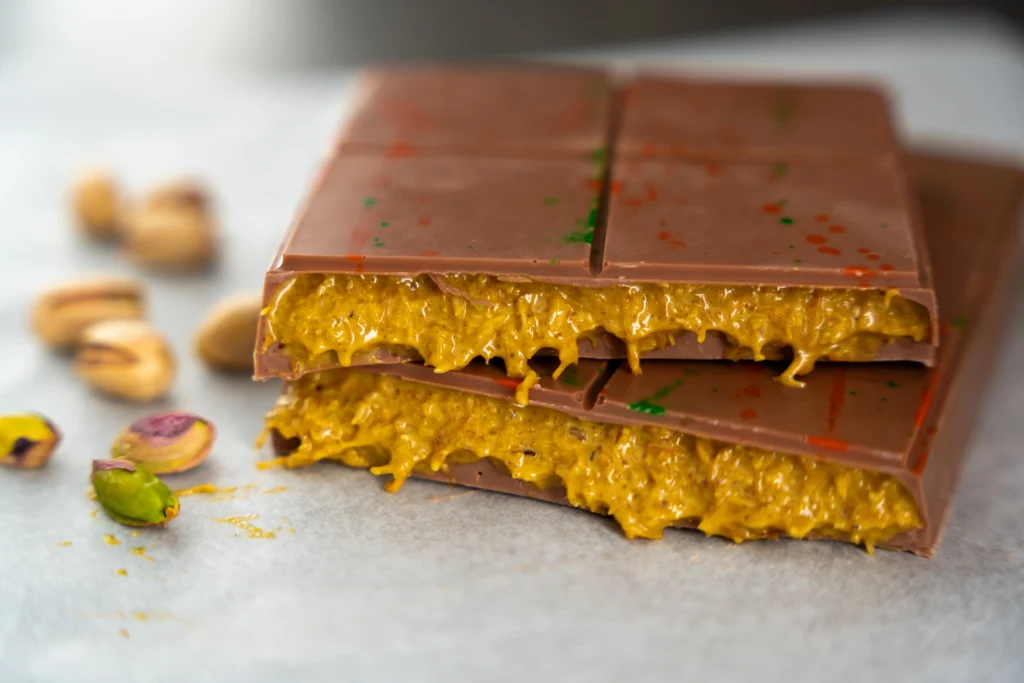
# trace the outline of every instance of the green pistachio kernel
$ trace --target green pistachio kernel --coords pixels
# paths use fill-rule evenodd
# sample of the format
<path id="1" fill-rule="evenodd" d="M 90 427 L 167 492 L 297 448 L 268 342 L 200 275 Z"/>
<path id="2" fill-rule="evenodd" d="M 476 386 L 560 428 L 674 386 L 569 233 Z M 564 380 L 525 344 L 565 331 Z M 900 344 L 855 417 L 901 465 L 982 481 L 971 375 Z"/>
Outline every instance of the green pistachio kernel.
<path id="1" fill-rule="evenodd" d="M 136 464 L 126 460 L 93 460 L 92 482 L 97 498 L 109 516 L 120 523 L 133 526 L 147 526 L 164 524 L 178 515 L 179 503 L 173 492 L 155 476 Z"/>

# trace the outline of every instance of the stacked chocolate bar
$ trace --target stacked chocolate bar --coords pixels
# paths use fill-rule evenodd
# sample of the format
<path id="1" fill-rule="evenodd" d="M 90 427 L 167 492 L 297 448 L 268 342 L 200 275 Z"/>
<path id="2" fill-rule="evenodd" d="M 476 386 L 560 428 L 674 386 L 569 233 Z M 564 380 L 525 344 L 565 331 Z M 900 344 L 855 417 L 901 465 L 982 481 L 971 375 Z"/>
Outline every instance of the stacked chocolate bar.
<path id="1" fill-rule="evenodd" d="M 282 461 L 291 467 L 329 459 L 389 476 L 393 491 L 411 475 L 558 502 L 614 516 L 628 537 L 658 538 L 666 526 L 693 527 L 738 541 L 766 537 L 827 538 L 933 554 L 1008 303 L 1024 177 L 1018 169 L 990 162 L 900 150 L 883 96 L 866 87 L 791 83 L 745 84 L 538 66 L 481 66 L 431 69 L 383 69 L 365 75 L 354 116 L 343 130 L 266 276 L 264 311 L 256 351 L 256 377 L 289 380 L 267 423 Z"/>

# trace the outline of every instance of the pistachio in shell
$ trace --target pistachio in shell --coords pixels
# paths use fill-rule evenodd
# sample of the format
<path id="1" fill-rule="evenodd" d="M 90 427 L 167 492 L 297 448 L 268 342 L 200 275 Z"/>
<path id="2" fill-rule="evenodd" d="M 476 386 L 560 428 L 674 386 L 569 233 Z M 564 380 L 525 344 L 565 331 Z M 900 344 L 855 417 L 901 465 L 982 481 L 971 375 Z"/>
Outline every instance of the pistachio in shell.
<path id="1" fill-rule="evenodd" d="M 205 460 L 209 453 L 216 437 L 215 427 L 210 421 L 197 415 L 184 412 L 168 412 L 148 416 L 135 421 L 119 434 L 112 445 L 111 454 L 116 459 L 125 459 L 141 465 L 154 474 L 160 475 L 183 472 L 193 468 Z"/>
<path id="2" fill-rule="evenodd" d="M 54 349 L 71 349 L 78 343 L 85 329 L 99 322 L 121 319 L 142 319 L 145 315 L 145 285 L 138 280 L 118 277 L 93 277 L 58 284 L 43 292 L 37 300 L 32 312 L 32 325 L 40 339 L 48 346 Z"/>
<path id="3" fill-rule="evenodd" d="M 120 523 L 131 526 L 151 526 L 164 524 L 177 516 L 180 508 L 177 497 L 162 481 L 141 466 L 126 460 L 93 460 L 91 479 L 96 498 L 110 517 Z"/>
<path id="4" fill-rule="evenodd" d="M 253 358 L 262 307 L 262 292 L 256 291 L 239 293 L 219 301 L 208 313 L 197 330 L 195 346 L 198 356 L 211 368 L 227 372 L 243 372 L 251 375 L 254 371 Z"/>
<path id="5" fill-rule="evenodd" d="M 112 396 L 136 402 L 149 402 L 165 396 L 170 390 L 176 374 L 176 361 L 169 344 L 157 330 L 141 320 L 110 320 L 90 326 L 82 333 L 75 360 L 75 373 L 93 388 Z"/>
<path id="6" fill-rule="evenodd" d="M 114 237 L 118 231 L 118 221 L 119 201 L 117 188 L 114 178 L 107 172 L 100 170 L 90 170 L 80 175 L 73 184 L 71 195 L 73 215 L 81 231 L 89 237 L 107 239 Z"/>
<path id="7" fill-rule="evenodd" d="M 26 413 L 0 416 L 0 464 L 18 468 L 30 469 L 39 467 L 47 463 L 61 440 L 62 434 L 53 423 L 41 415 Z"/>

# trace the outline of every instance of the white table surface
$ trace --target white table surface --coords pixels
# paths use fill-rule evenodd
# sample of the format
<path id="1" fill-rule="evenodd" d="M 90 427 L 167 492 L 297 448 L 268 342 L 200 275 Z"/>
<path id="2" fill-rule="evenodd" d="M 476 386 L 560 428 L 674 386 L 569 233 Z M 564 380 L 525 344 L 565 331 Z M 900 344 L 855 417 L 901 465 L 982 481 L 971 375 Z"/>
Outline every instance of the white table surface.
<path id="1" fill-rule="evenodd" d="M 60 424 L 67 439 L 48 469 L 30 473 L 0 471 L 0 681 L 356 681 L 609 680 L 906 681 L 1024 681 L 1024 354 L 1024 296 L 1018 299 L 1007 342 L 985 402 L 942 547 L 935 560 L 819 542 L 757 542 L 738 546 L 686 532 L 669 532 L 662 542 L 626 542 L 611 522 L 583 512 L 485 493 L 448 497 L 459 489 L 412 481 L 397 495 L 387 495 L 370 475 L 332 465 L 297 471 L 258 471 L 251 444 L 278 387 L 211 375 L 194 361 L 189 342 L 199 315 L 218 296 L 256 286 L 329 138 L 343 104 L 349 74 L 116 85 L 26 59 L 0 65 L 0 412 L 39 409 Z M 134 191 L 181 172 L 197 172 L 215 187 L 229 249 L 218 272 L 195 278 L 150 277 L 153 321 L 168 334 L 180 356 L 181 372 L 172 397 L 156 409 L 185 409 L 210 416 L 221 431 L 215 452 L 200 469 L 174 478 L 171 485 L 288 487 L 281 493 L 249 493 L 220 502 L 201 497 L 184 498 L 182 515 L 164 531 L 147 530 L 135 538 L 94 510 L 85 493 L 90 459 L 103 456 L 113 435 L 127 422 L 154 409 L 100 399 L 74 380 L 68 360 L 44 352 L 27 330 L 33 293 L 64 277 L 92 272 L 135 272 L 110 249 L 83 243 L 72 232 L 62 199 L 74 168 L 91 161 L 111 164 Z M 1024 152 L 1024 48 L 1018 37 L 983 17 L 897 17 L 577 53 L 582 59 L 654 64 L 854 71 L 885 79 L 897 93 L 903 124 L 913 137 L 954 135 Z M 251 539 L 213 518 L 257 513 L 260 527 L 283 527 L 274 539 Z M 143 544 L 152 562 L 130 553 Z M 122 545 L 106 545 L 103 534 L 114 534 Z"/>

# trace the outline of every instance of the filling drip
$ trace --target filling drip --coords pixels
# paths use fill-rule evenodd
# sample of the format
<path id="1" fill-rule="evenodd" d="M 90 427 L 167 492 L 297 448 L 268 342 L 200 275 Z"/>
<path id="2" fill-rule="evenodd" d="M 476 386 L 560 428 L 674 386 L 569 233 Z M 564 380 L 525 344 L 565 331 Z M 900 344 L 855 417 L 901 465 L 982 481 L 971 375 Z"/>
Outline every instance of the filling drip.
<path id="1" fill-rule="evenodd" d="M 874 359 L 882 345 L 903 337 L 920 343 L 930 338 L 929 314 L 924 306 L 900 296 L 896 290 L 704 285 L 644 283 L 591 288 L 530 281 L 509 282 L 489 275 L 442 275 L 407 277 L 379 275 L 305 274 L 283 284 L 266 312 L 269 344 L 281 343 L 292 367 L 291 378 L 335 364 L 346 367 L 377 350 L 410 351 L 440 372 L 462 369 L 475 357 L 503 359 L 510 376 L 532 378 L 527 361 L 543 349 L 555 349 L 561 364 L 556 375 L 579 359 L 578 341 L 605 331 L 624 342 L 632 371 L 639 374 L 641 354 L 670 346 L 681 333 L 693 332 L 702 343 L 710 330 L 722 333 L 729 344 L 729 358 L 778 359 L 792 352 L 792 362 L 780 378 L 786 384 L 800 386 L 795 377 L 810 371 L 817 360 L 864 361 Z"/>
<path id="2" fill-rule="evenodd" d="M 812 534 L 863 544 L 868 548 L 923 525 L 912 495 L 895 477 L 794 455 L 716 441 L 658 427 L 613 425 L 584 420 L 542 407 L 521 407 L 504 400 L 425 385 L 370 373 L 333 371 L 311 374 L 290 385 L 266 420 L 266 427 L 287 439 L 300 439 L 296 450 L 278 462 L 292 468 L 330 459 L 392 477 L 385 488 L 396 492 L 414 471 L 444 471 L 446 463 L 470 462 L 486 458 L 514 478 L 543 489 L 561 487 L 571 505 L 615 517 L 627 537 L 659 538 L 667 525 L 684 524 L 736 541 L 785 535 L 801 538 Z"/>

